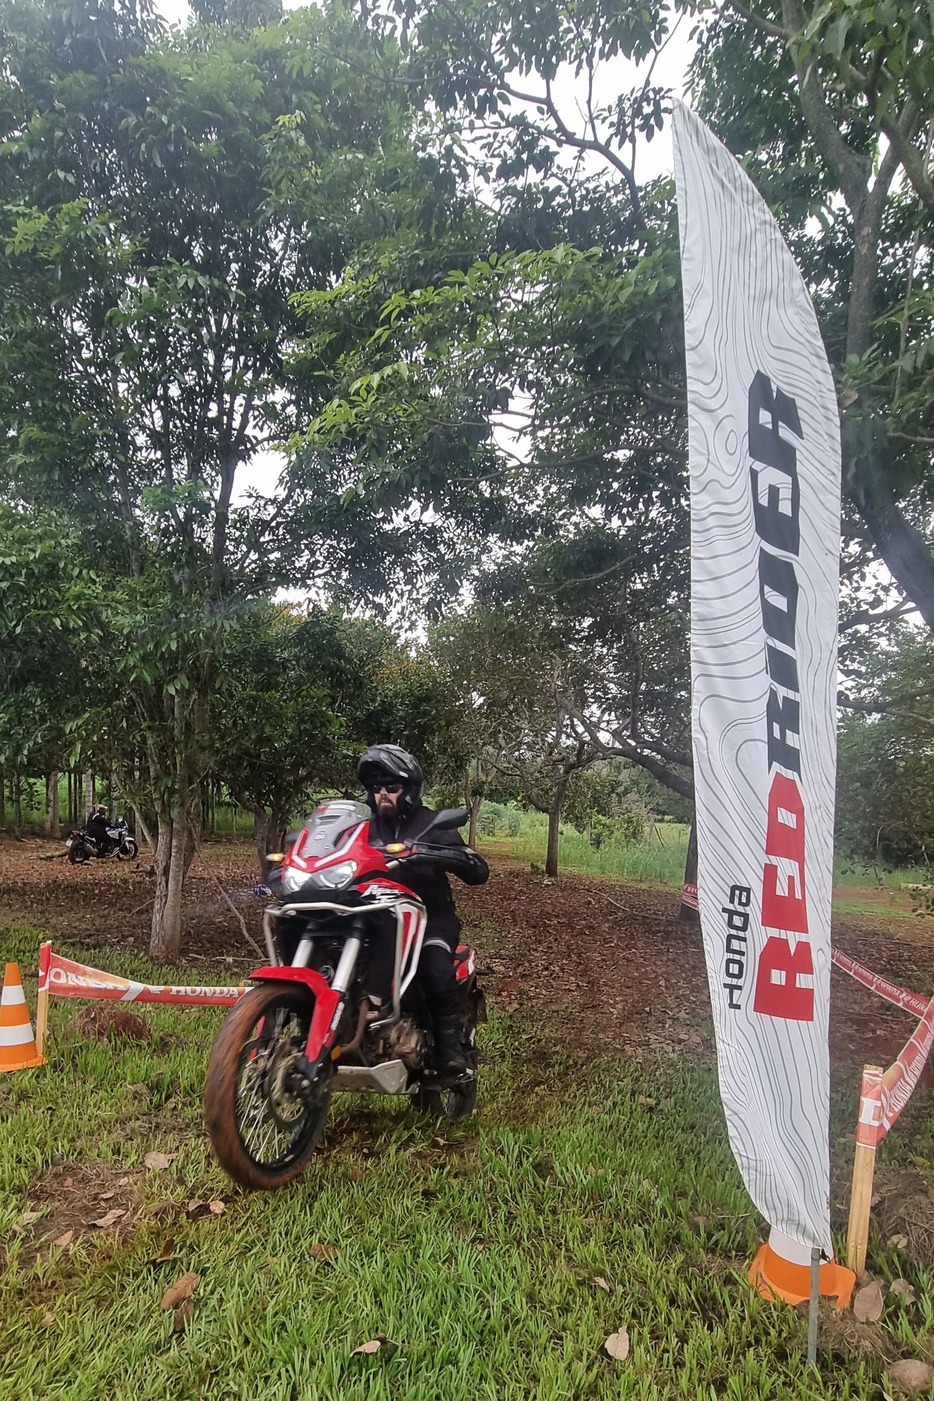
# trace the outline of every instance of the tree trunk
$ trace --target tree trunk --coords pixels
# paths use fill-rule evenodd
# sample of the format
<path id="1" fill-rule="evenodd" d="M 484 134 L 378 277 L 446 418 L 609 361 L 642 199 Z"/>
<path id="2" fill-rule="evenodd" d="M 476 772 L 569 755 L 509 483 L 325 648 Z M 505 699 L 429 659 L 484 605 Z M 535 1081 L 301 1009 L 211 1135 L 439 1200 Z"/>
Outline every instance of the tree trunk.
<path id="1" fill-rule="evenodd" d="M 468 844 L 471 848 L 476 849 L 477 843 L 477 834 L 479 817 L 482 805 L 482 799 L 478 796 L 472 798 L 468 805 L 469 813 Z"/>
<path id="2" fill-rule="evenodd" d="M 4 773 L 0 770 L 0 829 L 6 826 L 6 786 Z"/>
<path id="3" fill-rule="evenodd" d="M 156 842 L 154 841 L 141 810 L 136 804 L 131 804 L 131 810 L 133 817 L 133 833 L 134 837 L 141 836 L 150 849 L 156 851 Z"/>
<path id="4" fill-rule="evenodd" d="M 95 806 L 96 799 L 95 786 L 95 778 L 93 770 L 88 768 L 86 772 L 85 785 L 87 812 L 92 812 Z"/>
<path id="5" fill-rule="evenodd" d="M 74 775 L 75 811 L 74 826 L 79 827 L 83 825 L 86 815 L 86 811 L 83 800 L 83 780 L 81 770 L 75 770 Z"/>
<path id="6" fill-rule="evenodd" d="M 59 803 L 59 773 L 53 770 L 46 776 L 46 805 L 44 829 L 46 836 L 57 838 L 60 834 Z"/>
<path id="7" fill-rule="evenodd" d="M 265 877 L 268 869 L 267 854 L 268 848 L 267 841 L 270 825 L 270 816 L 263 807 L 253 807 L 253 841 L 258 861 L 261 876 Z"/>
<path id="8" fill-rule="evenodd" d="M 558 874 L 559 837 L 560 833 L 559 829 L 561 812 L 565 794 L 564 788 L 560 787 L 556 795 L 548 814 L 548 831 L 545 870 L 546 876 L 556 878 Z"/>
<path id="9" fill-rule="evenodd" d="M 22 777 L 14 771 L 13 782 L 14 816 L 14 828 L 15 834 L 21 841 L 23 838 Z"/>
<path id="10" fill-rule="evenodd" d="M 934 557 L 922 534 L 905 518 L 890 486 L 881 479 L 878 466 L 870 481 L 851 486 L 850 493 L 878 551 L 892 575 L 909 600 L 916 605 L 929 629 L 934 630 Z"/>
<path id="11" fill-rule="evenodd" d="M 182 901 L 184 882 L 193 853 L 193 835 L 186 806 L 183 800 L 174 812 L 160 813 L 159 827 L 154 860 L 155 876 L 155 890 L 151 926 L 150 955 L 153 959 L 172 962 L 178 958 L 181 947 L 182 921 Z"/>
<path id="12" fill-rule="evenodd" d="M 217 784 L 212 782 L 209 786 L 208 792 L 209 812 L 209 836 L 213 839 L 217 837 Z"/>
<path id="13" fill-rule="evenodd" d="M 692 821 L 690 829 L 688 847 L 686 855 L 685 870 L 679 917 L 682 924 L 692 926 L 699 926 L 700 920 L 697 892 L 697 867 L 698 863 L 696 821 Z"/>

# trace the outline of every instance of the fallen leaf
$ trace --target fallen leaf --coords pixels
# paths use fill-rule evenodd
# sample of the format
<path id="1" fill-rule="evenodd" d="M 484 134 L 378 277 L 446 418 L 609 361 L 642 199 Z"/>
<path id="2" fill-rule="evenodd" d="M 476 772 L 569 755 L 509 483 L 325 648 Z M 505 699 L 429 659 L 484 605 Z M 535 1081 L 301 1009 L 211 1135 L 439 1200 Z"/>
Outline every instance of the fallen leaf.
<path id="1" fill-rule="evenodd" d="M 21 1220 L 23 1225 L 30 1225 L 39 1219 L 44 1214 L 40 1211 L 27 1211 L 22 1211 Z"/>
<path id="2" fill-rule="evenodd" d="M 624 1327 L 608 1336 L 603 1345 L 606 1352 L 613 1360 L 624 1361 L 628 1358 L 630 1350 L 630 1341 L 628 1332 Z"/>
<path id="3" fill-rule="evenodd" d="M 352 1357 L 360 1355 L 373 1355 L 380 1351 L 383 1343 L 378 1339 L 372 1339 L 359 1346 L 352 1351 L 350 1355 Z"/>
<path id="4" fill-rule="evenodd" d="M 639 1095 L 637 1101 L 641 1105 L 648 1108 L 655 1108 L 657 1103 L 656 1099 L 643 1095 Z"/>
<path id="5" fill-rule="evenodd" d="M 62 1184 L 63 1188 L 68 1189 L 72 1189 L 74 1185 L 73 1179 L 69 1177 L 65 1178 Z"/>
<path id="6" fill-rule="evenodd" d="M 100 1195 L 100 1201 L 105 1202 L 112 1199 L 116 1194 L 115 1190 L 111 1190 Z"/>
<path id="7" fill-rule="evenodd" d="M 172 1237 L 168 1237 L 165 1242 L 161 1253 L 150 1262 L 154 1264 L 160 1264 L 176 1258 L 175 1249 L 175 1239 Z"/>
<path id="8" fill-rule="evenodd" d="M 883 1298 L 881 1281 L 875 1280 L 858 1290 L 854 1303 L 853 1310 L 855 1318 L 861 1322 L 876 1322 L 881 1317 L 883 1310 Z"/>
<path id="9" fill-rule="evenodd" d="M 314 1259 L 320 1261 L 326 1261 L 335 1258 L 341 1253 L 339 1248 L 333 1245 L 316 1243 L 311 1246 L 309 1252 Z"/>
<path id="10" fill-rule="evenodd" d="M 117 1186 L 125 1186 L 129 1184 L 131 1180 L 129 1176 L 122 1176 L 118 1181 Z"/>
<path id="11" fill-rule="evenodd" d="M 177 1309 L 185 1300 L 189 1299 L 200 1282 L 201 1276 L 194 1272 L 186 1272 L 173 1285 L 168 1287 L 163 1294 L 160 1307 L 164 1310 Z"/>
<path id="12" fill-rule="evenodd" d="M 913 1359 L 906 1359 L 891 1364 L 887 1370 L 888 1379 L 894 1388 L 904 1393 L 926 1392 L 934 1381 L 934 1369 L 927 1363 Z"/>
<path id="13" fill-rule="evenodd" d="M 109 1211 L 102 1217 L 86 1223 L 86 1224 L 95 1226 L 101 1229 L 105 1229 L 112 1226 L 127 1214 L 126 1209 L 114 1208 Z"/>
<path id="14" fill-rule="evenodd" d="M 209 1202 L 208 1205 L 209 1211 L 212 1215 L 217 1216 L 224 1214 L 226 1210 L 226 1204 L 221 1200 L 217 1199 Z"/>
<path id="15" fill-rule="evenodd" d="M 208 1213 L 209 1207 L 206 1201 L 196 1199 L 192 1199 L 187 1204 L 186 1209 L 186 1213 L 190 1219 L 195 1219 L 200 1216 Z"/>
<path id="16" fill-rule="evenodd" d="M 890 1294 L 904 1297 L 906 1303 L 914 1303 L 916 1300 L 915 1288 L 906 1280 L 900 1278 L 893 1281 L 889 1288 Z"/>
<path id="17" fill-rule="evenodd" d="M 43 1316 L 42 1321 L 42 1325 L 45 1329 L 54 1325 L 54 1314 L 50 1311 L 46 1311 Z"/>
<path id="18" fill-rule="evenodd" d="M 609 1283 L 601 1276 L 593 1276 L 593 1283 L 600 1288 L 609 1292 L 610 1288 Z"/>
<path id="19" fill-rule="evenodd" d="M 922 1156 L 911 1156 L 911 1162 L 920 1168 L 925 1169 L 930 1168 L 931 1164 L 929 1160 Z"/>
<path id="20" fill-rule="evenodd" d="M 68 1230 L 53 1241 L 53 1245 L 63 1249 L 69 1246 L 74 1238 L 74 1230 Z"/>
<path id="21" fill-rule="evenodd" d="M 193 1319 L 195 1310 L 194 1301 L 189 1297 L 182 1302 L 174 1311 L 173 1320 L 173 1332 L 178 1333 L 183 1333 Z"/>
<path id="22" fill-rule="evenodd" d="M 157 1151 L 151 1151 L 146 1154 L 144 1158 L 144 1165 L 149 1169 L 155 1169 L 159 1170 L 166 1169 L 170 1166 L 174 1155 L 170 1155 Z"/>
<path id="23" fill-rule="evenodd" d="M 908 1244 L 908 1240 L 907 1236 L 901 1233 L 897 1233 L 888 1238 L 887 1245 L 898 1250 L 902 1250 L 906 1248 Z"/>

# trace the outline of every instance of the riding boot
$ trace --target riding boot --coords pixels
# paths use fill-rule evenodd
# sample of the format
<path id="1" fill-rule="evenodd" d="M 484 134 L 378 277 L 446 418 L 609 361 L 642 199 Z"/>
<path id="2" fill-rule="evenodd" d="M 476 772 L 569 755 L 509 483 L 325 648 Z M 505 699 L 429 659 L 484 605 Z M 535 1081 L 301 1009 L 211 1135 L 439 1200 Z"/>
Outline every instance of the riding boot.
<path id="1" fill-rule="evenodd" d="M 434 1020 L 435 1032 L 436 1066 L 439 1073 L 450 1075 L 464 1075 L 469 1068 L 462 1044 L 462 1020 L 459 1014 L 446 1016 L 436 1016 Z"/>

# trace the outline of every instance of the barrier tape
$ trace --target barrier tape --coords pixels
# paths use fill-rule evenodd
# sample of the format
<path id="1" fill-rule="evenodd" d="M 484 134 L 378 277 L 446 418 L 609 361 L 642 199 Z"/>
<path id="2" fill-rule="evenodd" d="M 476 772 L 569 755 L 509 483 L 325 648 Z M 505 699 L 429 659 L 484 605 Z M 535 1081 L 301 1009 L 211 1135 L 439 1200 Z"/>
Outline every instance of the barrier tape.
<path id="1" fill-rule="evenodd" d="M 880 1075 L 875 1068 L 867 1068 L 862 1080 L 856 1140 L 859 1145 L 876 1148 L 896 1122 L 917 1085 L 934 1043 L 934 998 L 928 1000 L 874 973 L 856 960 L 834 948 L 831 956 L 836 965 L 859 982 L 888 1001 L 919 1017 L 919 1022 L 912 1036 L 890 1066 Z"/>
<path id="2" fill-rule="evenodd" d="M 146 984 L 79 963 L 54 953 L 50 944 L 44 944 L 40 950 L 39 971 L 39 992 L 56 996 L 128 1002 L 164 1004 L 234 1006 L 247 990 L 247 986 L 225 987 L 207 987 Z"/>
<path id="3" fill-rule="evenodd" d="M 888 1001 L 920 1017 L 924 1016 L 928 1008 L 928 1000 L 921 996 L 897 985 L 870 970 L 850 956 L 835 948 L 832 951 L 832 961 L 843 971 Z"/>
<path id="4" fill-rule="evenodd" d="M 933 998 L 911 1038 L 890 1066 L 880 1075 L 864 1076 L 861 1090 L 857 1142 L 875 1148 L 895 1124 L 917 1085 L 934 1043 L 934 1000 Z"/>

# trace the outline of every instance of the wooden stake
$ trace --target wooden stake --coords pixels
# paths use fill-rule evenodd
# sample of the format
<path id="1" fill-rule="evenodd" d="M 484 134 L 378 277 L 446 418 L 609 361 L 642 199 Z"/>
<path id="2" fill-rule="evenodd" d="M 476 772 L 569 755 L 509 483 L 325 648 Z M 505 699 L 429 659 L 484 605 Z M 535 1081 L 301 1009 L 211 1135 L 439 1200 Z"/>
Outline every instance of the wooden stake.
<path id="1" fill-rule="evenodd" d="M 49 988 L 48 984 L 49 962 L 51 951 L 51 941 L 46 941 L 40 946 L 39 967 L 40 984 L 37 999 L 36 1036 L 37 1054 L 45 1060 L 45 1045 L 48 1023 L 49 999 Z"/>
<path id="2" fill-rule="evenodd" d="M 847 1265 L 858 1277 L 865 1270 L 876 1148 L 881 1136 L 881 1079 L 883 1072 L 881 1067 L 868 1065 L 863 1068 L 856 1138 L 847 1239 Z"/>

